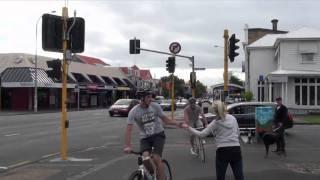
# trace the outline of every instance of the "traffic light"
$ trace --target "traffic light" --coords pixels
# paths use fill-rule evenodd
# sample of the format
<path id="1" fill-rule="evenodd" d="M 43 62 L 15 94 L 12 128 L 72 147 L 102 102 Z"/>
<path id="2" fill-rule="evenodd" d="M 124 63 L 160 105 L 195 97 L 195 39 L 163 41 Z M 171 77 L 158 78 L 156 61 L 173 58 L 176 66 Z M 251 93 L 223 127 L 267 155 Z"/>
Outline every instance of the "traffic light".
<path id="1" fill-rule="evenodd" d="M 191 88 L 196 88 L 196 73 L 195 72 L 191 72 L 190 75 L 190 80 Z"/>
<path id="2" fill-rule="evenodd" d="M 44 14 L 42 17 L 42 46 L 43 50 L 47 51 L 58 52 L 62 52 L 63 50 L 63 21 L 62 16 L 58 16 L 49 14 Z M 84 51 L 85 31 L 85 22 L 83 18 L 77 17 L 76 17 L 74 25 L 70 31 L 68 44 L 67 45 L 67 49 L 71 50 L 72 53 L 79 53 Z M 67 30 L 70 28 L 73 23 L 74 19 L 75 18 L 68 18 L 67 21 Z"/>
<path id="3" fill-rule="evenodd" d="M 169 57 L 166 61 L 166 70 L 170 73 L 174 73 L 175 69 L 175 57 Z"/>
<path id="4" fill-rule="evenodd" d="M 49 77 L 56 82 L 61 82 L 61 76 L 62 72 L 61 69 L 62 65 L 61 64 L 61 60 L 57 59 L 55 60 L 47 61 L 47 64 L 48 68 L 52 68 L 52 70 L 47 70 L 48 77 Z"/>
<path id="5" fill-rule="evenodd" d="M 138 39 L 133 39 L 129 41 L 129 50 L 130 54 L 140 54 L 140 40 Z"/>
<path id="6" fill-rule="evenodd" d="M 234 62 L 234 58 L 240 54 L 236 52 L 237 48 L 238 50 L 239 48 L 240 47 L 235 44 L 239 42 L 239 39 L 236 39 L 235 33 L 234 35 L 233 33 L 229 40 L 229 56 L 230 62 Z"/>

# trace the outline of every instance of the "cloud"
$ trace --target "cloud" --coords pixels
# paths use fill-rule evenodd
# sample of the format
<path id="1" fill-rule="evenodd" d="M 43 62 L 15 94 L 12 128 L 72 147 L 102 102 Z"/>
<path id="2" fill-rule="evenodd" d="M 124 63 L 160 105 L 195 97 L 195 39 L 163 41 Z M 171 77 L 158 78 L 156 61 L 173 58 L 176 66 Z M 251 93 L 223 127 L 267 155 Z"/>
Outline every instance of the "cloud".
<path id="1" fill-rule="evenodd" d="M 292 31 L 304 27 L 320 28 L 318 21 L 318 14 L 320 2 L 311 0 L 270 0 L 266 1 L 256 0 L 165 0 L 80 0 L 68 0 L 69 17 L 73 15 L 73 10 L 77 10 L 77 16 L 85 18 L 86 28 L 86 39 L 85 50 L 83 54 L 106 60 L 110 64 L 116 66 L 131 66 L 135 63 L 141 68 L 159 69 L 158 77 L 165 73 L 165 61 L 169 55 L 157 54 L 143 51 L 138 55 L 129 55 L 129 39 L 136 37 L 141 40 L 141 48 L 168 52 L 170 43 L 176 41 L 183 47 L 179 55 L 194 56 L 196 67 L 204 67 L 210 69 L 199 73 L 198 78 L 210 84 L 221 80 L 221 73 L 219 69 L 223 69 L 224 50 L 213 45 L 224 46 L 223 31 L 227 28 L 230 35 L 234 33 L 242 42 L 244 38 L 244 25 L 248 24 L 250 28 L 271 28 L 271 19 L 275 18 L 279 19 L 278 29 Z M 40 1 L 6 1 L 0 1 L 1 10 L 0 53 L 16 52 L 35 53 L 35 31 L 37 19 L 44 13 L 54 10 L 60 15 L 65 2 L 61 1 L 44 0 Z M 177 75 L 188 78 L 190 76 L 186 72 L 190 70 L 189 59 L 177 58 Z M 53 57 L 62 57 L 59 53 L 44 52 L 41 47 L 41 22 L 38 26 L 38 54 Z M 238 50 L 239 54 L 234 63 L 230 64 L 230 68 L 240 69 L 244 58 L 242 47 Z"/>

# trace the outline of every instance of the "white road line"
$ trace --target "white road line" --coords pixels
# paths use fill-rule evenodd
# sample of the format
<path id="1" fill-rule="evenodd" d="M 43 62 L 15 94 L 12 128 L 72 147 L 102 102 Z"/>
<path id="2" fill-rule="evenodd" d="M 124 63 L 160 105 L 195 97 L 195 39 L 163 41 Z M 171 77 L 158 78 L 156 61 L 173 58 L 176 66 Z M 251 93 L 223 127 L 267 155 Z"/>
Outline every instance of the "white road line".
<path id="1" fill-rule="evenodd" d="M 17 136 L 21 134 L 17 133 L 13 133 L 15 134 L 9 134 L 5 135 L 6 137 Z"/>
<path id="2" fill-rule="evenodd" d="M 13 168 L 27 164 L 31 162 L 32 161 L 23 161 L 21 162 L 20 162 L 16 164 L 8 166 L 9 169 Z"/>

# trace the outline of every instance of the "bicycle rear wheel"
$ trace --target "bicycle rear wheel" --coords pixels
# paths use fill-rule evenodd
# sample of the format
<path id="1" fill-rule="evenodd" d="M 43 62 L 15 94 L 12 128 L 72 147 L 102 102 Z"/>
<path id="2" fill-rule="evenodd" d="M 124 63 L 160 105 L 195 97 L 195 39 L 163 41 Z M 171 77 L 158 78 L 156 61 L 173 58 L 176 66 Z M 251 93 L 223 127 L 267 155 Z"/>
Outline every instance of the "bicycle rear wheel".
<path id="1" fill-rule="evenodd" d="M 167 160 L 163 159 L 162 161 L 164 166 L 165 176 L 165 180 L 172 180 L 172 174 L 170 166 Z"/>
<path id="2" fill-rule="evenodd" d="M 142 174 L 141 176 L 141 171 L 137 170 L 135 171 L 130 175 L 129 180 L 144 180 Z"/>
<path id="3" fill-rule="evenodd" d="M 203 139 L 201 138 L 197 138 L 197 145 L 198 151 L 197 149 L 198 156 L 204 164 L 205 161 L 205 150 L 203 142 Z"/>

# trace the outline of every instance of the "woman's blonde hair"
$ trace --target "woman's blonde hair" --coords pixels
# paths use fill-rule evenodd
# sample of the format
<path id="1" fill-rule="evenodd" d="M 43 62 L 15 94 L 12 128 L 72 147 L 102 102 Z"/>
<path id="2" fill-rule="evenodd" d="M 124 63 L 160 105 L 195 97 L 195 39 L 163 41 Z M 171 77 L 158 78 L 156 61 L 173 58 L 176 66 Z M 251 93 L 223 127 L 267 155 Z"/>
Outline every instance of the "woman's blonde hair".
<path id="1" fill-rule="evenodd" d="M 216 100 L 215 102 L 214 100 L 212 107 L 213 105 L 213 109 L 217 117 L 217 119 L 225 119 L 226 109 L 226 107 L 224 103 L 218 100 Z"/>

